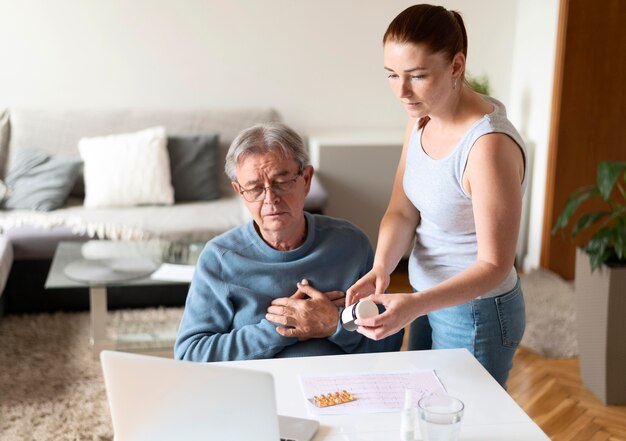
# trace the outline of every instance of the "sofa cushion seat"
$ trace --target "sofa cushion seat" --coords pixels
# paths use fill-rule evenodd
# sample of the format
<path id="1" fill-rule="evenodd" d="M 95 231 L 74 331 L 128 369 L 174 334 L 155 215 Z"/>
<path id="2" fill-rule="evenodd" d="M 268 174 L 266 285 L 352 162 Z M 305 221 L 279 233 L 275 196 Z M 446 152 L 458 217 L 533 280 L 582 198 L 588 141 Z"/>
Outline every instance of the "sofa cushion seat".
<path id="1" fill-rule="evenodd" d="M 66 226 L 57 226 L 44 229 L 35 227 L 28 225 L 6 229 L 0 237 L 9 241 L 13 249 L 13 258 L 16 260 L 51 260 L 56 250 L 58 243 L 62 241 L 84 241 L 89 240 L 88 236 L 77 235 L 72 229 Z"/>
<path id="2" fill-rule="evenodd" d="M 36 212 L 28 210 L 13 210 L 0 212 L 0 229 L 8 229 L 28 225 L 43 228 L 62 226 L 70 227 L 74 233 L 94 238 L 117 240 L 139 240 L 152 239 L 206 241 L 249 220 L 250 216 L 238 195 L 234 195 L 211 201 L 177 203 L 172 206 L 101 207 L 95 208 L 87 208 L 81 205 L 71 205 L 49 212 Z"/>

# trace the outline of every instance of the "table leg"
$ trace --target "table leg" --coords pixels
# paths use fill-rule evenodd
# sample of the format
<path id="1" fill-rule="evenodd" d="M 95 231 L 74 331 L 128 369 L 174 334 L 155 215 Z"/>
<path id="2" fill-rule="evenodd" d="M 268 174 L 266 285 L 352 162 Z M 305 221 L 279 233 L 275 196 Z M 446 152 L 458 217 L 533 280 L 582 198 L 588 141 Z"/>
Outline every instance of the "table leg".
<path id="1" fill-rule="evenodd" d="M 114 345 L 113 341 L 108 337 L 106 329 L 107 315 L 108 310 L 107 303 L 107 291 L 106 287 L 90 287 L 90 294 L 91 338 L 91 343 L 94 356 L 98 356 L 101 351 L 105 349 L 113 349 Z"/>

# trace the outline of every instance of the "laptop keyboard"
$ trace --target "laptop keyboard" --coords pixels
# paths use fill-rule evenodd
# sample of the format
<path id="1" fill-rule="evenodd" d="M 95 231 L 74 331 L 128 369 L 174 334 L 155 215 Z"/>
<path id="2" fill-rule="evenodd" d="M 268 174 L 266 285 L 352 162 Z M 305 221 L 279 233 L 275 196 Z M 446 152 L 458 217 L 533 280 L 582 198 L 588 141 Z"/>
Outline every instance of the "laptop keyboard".
<path id="1" fill-rule="evenodd" d="M 280 441 L 297 441 L 297 440 L 290 438 L 280 438 Z"/>

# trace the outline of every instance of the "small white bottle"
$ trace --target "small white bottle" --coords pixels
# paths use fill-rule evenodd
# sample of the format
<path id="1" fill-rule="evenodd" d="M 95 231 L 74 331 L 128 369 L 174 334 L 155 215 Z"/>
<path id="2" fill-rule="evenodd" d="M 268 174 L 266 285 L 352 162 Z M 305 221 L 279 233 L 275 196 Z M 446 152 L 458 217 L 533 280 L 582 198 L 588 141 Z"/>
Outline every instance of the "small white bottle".
<path id="1" fill-rule="evenodd" d="M 349 331 L 353 331 L 357 329 L 357 325 L 354 323 L 357 318 L 369 318 L 378 315 L 379 313 L 376 303 L 371 300 L 362 300 L 345 308 L 341 315 L 342 326 Z"/>
<path id="2" fill-rule="evenodd" d="M 405 400 L 404 407 L 401 414 L 400 441 L 413 441 L 415 434 L 415 415 L 412 406 L 412 397 L 411 390 L 405 388 Z"/>

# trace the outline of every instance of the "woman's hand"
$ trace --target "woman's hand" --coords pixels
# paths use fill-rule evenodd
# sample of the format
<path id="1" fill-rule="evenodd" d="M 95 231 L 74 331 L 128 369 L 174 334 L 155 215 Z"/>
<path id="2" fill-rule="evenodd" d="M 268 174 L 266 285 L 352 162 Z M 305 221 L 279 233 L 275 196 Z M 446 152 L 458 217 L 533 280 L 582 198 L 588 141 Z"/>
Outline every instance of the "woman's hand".
<path id="1" fill-rule="evenodd" d="M 369 297 L 372 301 L 385 307 L 385 311 L 381 314 L 370 318 L 361 318 L 356 320 L 354 324 L 358 325 L 357 332 L 373 340 L 380 340 L 385 338 L 398 332 L 409 324 L 419 316 L 424 314 L 419 311 L 419 299 L 418 294 L 376 294 Z"/>
<path id="2" fill-rule="evenodd" d="M 388 286 L 390 282 L 390 275 L 381 269 L 376 268 L 372 268 L 372 270 L 365 275 L 349 288 L 346 292 L 346 300 L 345 305 L 348 306 L 367 296 L 374 294 L 382 294 Z"/>

